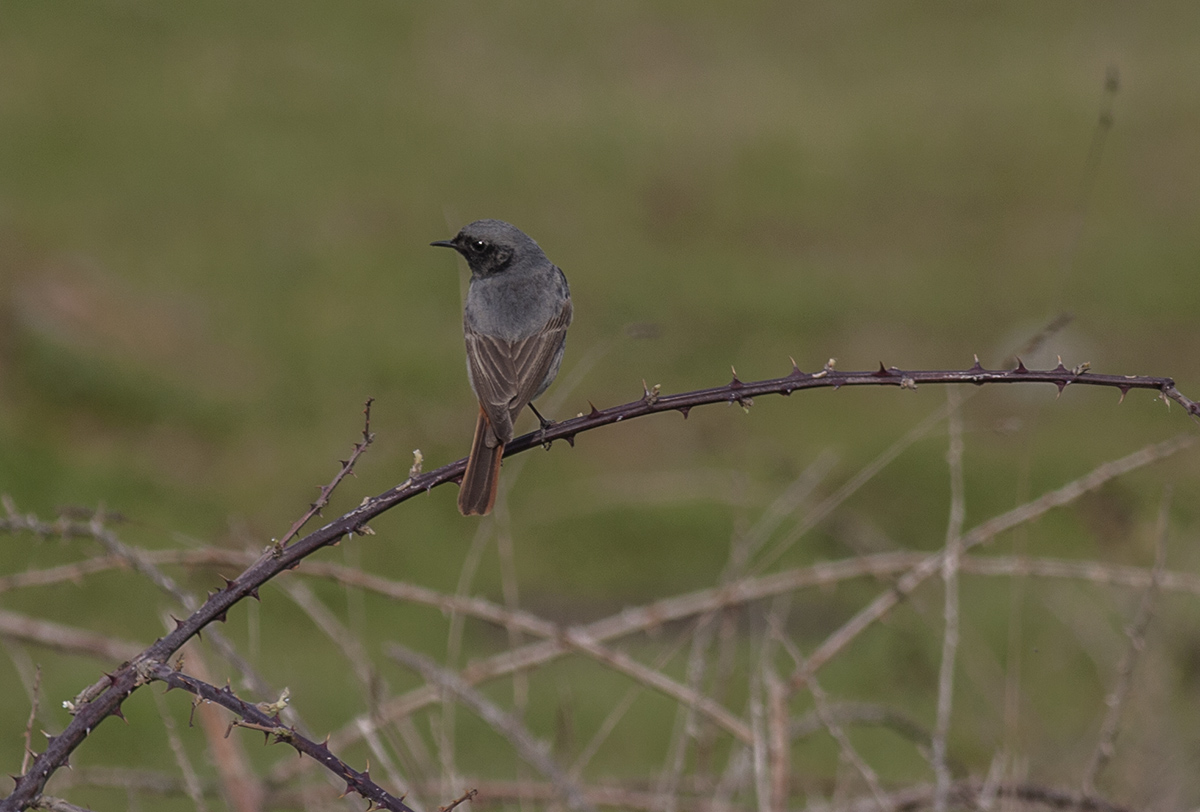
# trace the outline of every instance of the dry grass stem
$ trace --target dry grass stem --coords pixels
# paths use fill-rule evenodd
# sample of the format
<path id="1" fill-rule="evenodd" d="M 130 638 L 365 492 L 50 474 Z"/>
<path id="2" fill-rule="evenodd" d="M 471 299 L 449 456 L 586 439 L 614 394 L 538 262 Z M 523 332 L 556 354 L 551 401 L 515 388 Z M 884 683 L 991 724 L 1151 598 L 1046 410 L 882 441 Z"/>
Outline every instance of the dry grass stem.
<path id="1" fill-rule="evenodd" d="M 946 812 L 951 778 L 947 760 L 947 743 L 952 707 L 955 663 L 959 634 L 959 564 L 962 546 L 962 531 L 965 515 L 965 506 L 963 476 L 963 432 L 960 400 L 955 389 L 947 391 L 947 405 L 949 412 L 949 446 L 947 457 L 949 467 L 951 503 L 942 562 L 942 577 L 944 585 L 943 642 L 938 684 L 936 720 L 931 748 L 931 753 L 937 788 L 933 812 Z"/>
<path id="2" fill-rule="evenodd" d="M 880 812 L 885 811 L 885 795 L 877 774 L 856 750 L 838 719 L 831 711 L 828 697 L 814 674 L 806 669 L 803 655 L 790 639 L 783 634 L 782 629 L 776 626 L 773 631 L 794 662 L 795 673 L 807 673 L 805 686 L 809 691 L 813 699 L 815 712 L 821 723 L 838 745 L 841 757 L 855 769 L 877 802 Z"/>
<path id="3" fill-rule="evenodd" d="M 603 646 L 597 639 L 589 635 L 568 631 L 563 636 L 564 641 L 571 649 L 586 654 L 596 661 L 624 674 L 694 709 L 746 744 L 751 742 L 751 732 L 745 723 L 731 712 L 700 692 L 670 678 L 661 672 L 643 665 L 623 652 Z"/>
<path id="4" fill-rule="evenodd" d="M 583 771 L 621 720 L 628 712 L 634 702 L 647 688 L 642 683 L 635 683 L 628 688 L 620 701 L 616 703 L 599 726 L 596 732 L 580 753 L 568 772 L 574 780 L 579 781 Z M 652 666 L 653 670 L 661 670 L 673 659 L 687 641 L 689 635 L 681 635 L 674 644 L 661 651 Z"/>
<path id="5" fill-rule="evenodd" d="M 1155 536 L 1155 557 L 1151 580 L 1144 590 L 1134 619 L 1126 631 L 1129 644 L 1116 669 L 1116 680 L 1105 702 L 1106 710 L 1097 743 L 1084 773 L 1081 788 L 1083 795 L 1094 795 L 1096 790 L 1095 784 L 1101 772 L 1115 753 L 1115 745 L 1125 701 L 1128 695 L 1137 663 L 1145 644 L 1145 636 L 1153 617 L 1153 612 L 1166 559 L 1171 493 L 1168 487 L 1161 503 Z"/>
<path id="6" fill-rule="evenodd" d="M 239 737 L 225 735 L 228 730 L 228 721 L 225 717 L 225 711 L 210 703 L 200 703 L 193 708 L 194 716 L 199 722 L 207 743 L 212 763 L 216 770 L 223 799 L 234 812 L 261 812 L 266 793 L 262 784 L 251 768 L 251 763 Z M 201 646 L 192 640 L 184 649 L 184 658 L 190 671 L 199 679 L 209 683 L 214 682 Z M 165 711 L 160 702 L 160 713 Z M 189 794 L 194 790 L 188 786 Z"/>
<path id="7" fill-rule="evenodd" d="M 753 572 L 760 573 L 769 568 L 801 538 L 810 530 L 822 521 L 898 457 L 905 450 L 924 437 L 948 415 L 949 406 L 945 405 L 933 412 L 888 448 L 832 494 L 823 500 L 812 510 L 785 536 L 776 543 L 754 566 Z"/>
<path id="8" fill-rule="evenodd" d="M 183 778 L 183 785 L 187 795 L 197 812 L 207 812 L 208 807 L 204 799 L 203 787 L 175 727 L 175 723 L 160 692 L 154 691 L 152 694 L 173 756 Z"/>
<path id="9" fill-rule="evenodd" d="M 1102 464 L 1088 474 L 1025 504 L 997 516 L 975 527 L 962 538 L 961 550 L 965 551 L 989 541 L 998 535 L 1070 502 L 1115 478 L 1165 458 L 1191 445 L 1195 439 L 1189 435 L 1181 435 L 1173 439 L 1145 447 L 1122 458 Z M 815 672 L 831 659 L 863 631 L 886 614 L 904 597 L 941 568 L 944 551 L 927 557 L 902 576 L 893 588 L 882 594 L 827 638 L 808 659 L 804 669 L 792 676 L 793 690 L 805 684 L 808 675 Z"/>
<path id="10" fill-rule="evenodd" d="M 441 667 L 429 658 L 396 644 L 390 644 L 385 648 L 388 656 L 417 671 L 428 681 L 436 684 L 467 706 L 497 732 L 510 742 L 524 761 L 547 777 L 557 789 L 560 796 L 571 809 L 591 809 L 591 804 L 586 801 L 579 787 L 547 753 L 548 748 L 534 737 L 521 722 L 501 709 L 450 671 Z"/>
<path id="11" fill-rule="evenodd" d="M 0 609 L 0 636 L 35 644 L 66 653 L 84 655 L 116 663 L 128 660 L 137 655 L 143 648 L 140 644 L 112 638 L 92 632 Z"/>
<path id="12" fill-rule="evenodd" d="M 772 812 L 786 812 L 790 793 L 791 742 L 787 692 L 784 683 L 773 669 L 764 664 L 764 685 L 766 693 L 766 703 L 767 735 L 770 784 L 769 805 Z"/>
<path id="13" fill-rule="evenodd" d="M 31 693 L 30 711 L 24 733 L 24 748 L 21 766 L 21 775 L 28 770 L 33 754 L 33 729 L 39 711 L 42 670 L 39 664 L 35 672 Z"/>

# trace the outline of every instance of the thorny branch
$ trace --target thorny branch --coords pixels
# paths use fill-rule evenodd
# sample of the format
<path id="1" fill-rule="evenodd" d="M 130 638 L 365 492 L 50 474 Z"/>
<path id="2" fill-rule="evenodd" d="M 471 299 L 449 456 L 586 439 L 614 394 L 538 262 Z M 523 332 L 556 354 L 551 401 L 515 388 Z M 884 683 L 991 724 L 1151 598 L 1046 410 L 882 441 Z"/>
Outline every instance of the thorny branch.
<path id="1" fill-rule="evenodd" d="M 256 598 L 262 585 L 280 573 L 297 567 L 305 557 L 352 534 L 371 533 L 366 522 L 416 495 L 461 478 L 466 463 L 465 458 L 424 474 L 415 468 L 407 480 L 288 545 L 280 541 L 267 548 L 253 565 L 208 597 L 203 605 L 136 657 L 79 695 L 73 719 L 60 735 L 50 738 L 47 747 L 24 774 L 18 777 L 12 794 L 0 800 L 0 812 L 15 812 L 29 807 L 39 796 L 49 777 L 66 763 L 71 754 L 100 722 L 112 715 L 119 715 L 122 702 L 147 680 L 147 669 L 158 668 L 181 646 L 215 620 L 225 621 L 229 609 L 250 595 Z M 579 433 L 650 414 L 677 410 L 686 416 L 692 407 L 718 403 L 736 403 L 747 409 L 755 397 L 771 394 L 789 395 L 796 390 L 831 387 L 881 385 L 911 389 L 921 384 L 1053 383 L 1061 393 L 1071 383 L 1118 388 L 1122 397 L 1132 389 L 1156 390 L 1164 400 L 1176 400 L 1192 418 L 1200 418 L 1200 404 L 1179 393 L 1172 378 L 1091 374 L 1086 363 L 1069 370 L 1061 362 L 1051 370 L 1028 370 L 1021 361 L 1013 370 L 985 370 L 977 361 L 971 369 L 959 371 L 907 371 L 881 366 L 876 372 L 838 372 L 830 361 L 819 373 L 803 373 L 796 365 L 787 376 L 755 382 L 741 382 L 736 376 L 724 386 L 672 395 L 659 395 L 659 387 L 646 388 L 641 399 L 603 410 L 593 407 L 589 413 L 519 437 L 506 447 L 505 457 L 560 439 L 572 444 Z M 346 476 L 371 439 L 368 423 L 363 440 L 331 484 L 330 490 Z M 0 530 L 39 530 L 12 512 L 0 520 Z M 284 539 L 298 532 L 303 522 L 298 522 Z M 314 506 L 309 517 L 320 510 Z"/>
<path id="2" fill-rule="evenodd" d="M 362 431 L 363 442 L 354 444 L 351 455 L 345 460 L 340 461 L 341 469 L 331 482 L 321 487 L 316 501 L 310 505 L 309 510 L 298 519 L 284 536 L 276 544 L 282 548 L 316 515 L 321 515 L 321 511 L 326 507 L 333 492 L 346 476 L 353 474 L 353 468 L 359 458 L 369 447 L 374 439 L 374 435 L 370 430 L 370 413 L 374 398 L 368 398 L 364 406 L 364 427 Z"/>
<path id="3" fill-rule="evenodd" d="M 394 797 L 371 780 L 368 771 L 358 772 L 334 755 L 324 743 L 318 743 L 299 734 L 294 727 L 285 726 L 278 718 L 283 702 L 265 706 L 246 702 L 237 697 L 229 687 L 220 688 L 171 668 L 165 664 L 157 663 L 144 668 L 144 676 L 149 681 L 162 681 L 168 685 L 168 689 L 179 688 L 191 693 L 200 699 L 218 704 L 233 712 L 244 721 L 235 720 L 230 727 L 241 726 L 260 731 L 277 743 L 283 742 L 318 762 L 346 782 L 346 792 L 356 792 L 377 807 L 395 812 L 414 812 L 402 799 Z"/>

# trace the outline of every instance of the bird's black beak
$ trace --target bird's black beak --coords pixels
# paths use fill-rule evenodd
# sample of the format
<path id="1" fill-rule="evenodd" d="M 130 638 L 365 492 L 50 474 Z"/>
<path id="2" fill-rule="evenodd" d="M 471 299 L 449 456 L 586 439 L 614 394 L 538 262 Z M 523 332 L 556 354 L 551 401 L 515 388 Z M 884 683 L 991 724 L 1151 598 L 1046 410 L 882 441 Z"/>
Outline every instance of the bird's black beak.
<path id="1" fill-rule="evenodd" d="M 454 241 L 450 240 L 442 240 L 436 241 L 430 243 L 431 246 L 440 247 L 445 247 L 457 250 L 458 246 Z"/>

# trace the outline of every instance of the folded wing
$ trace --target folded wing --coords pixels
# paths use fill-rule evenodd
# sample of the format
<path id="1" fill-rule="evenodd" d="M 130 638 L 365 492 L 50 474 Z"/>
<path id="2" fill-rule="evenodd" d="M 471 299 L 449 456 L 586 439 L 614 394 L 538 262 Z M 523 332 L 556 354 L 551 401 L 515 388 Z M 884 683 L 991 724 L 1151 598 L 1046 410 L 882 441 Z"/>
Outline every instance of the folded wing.
<path id="1" fill-rule="evenodd" d="M 568 299 L 560 312 L 541 329 L 527 338 L 511 341 L 482 334 L 465 325 L 465 337 L 472 385 L 489 422 L 492 435 L 485 440 L 489 446 L 510 441 L 513 435 L 513 423 L 519 414 L 542 389 L 547 377 L 560 360 L 567 328 L 571 323 L 572 307 Z"/>

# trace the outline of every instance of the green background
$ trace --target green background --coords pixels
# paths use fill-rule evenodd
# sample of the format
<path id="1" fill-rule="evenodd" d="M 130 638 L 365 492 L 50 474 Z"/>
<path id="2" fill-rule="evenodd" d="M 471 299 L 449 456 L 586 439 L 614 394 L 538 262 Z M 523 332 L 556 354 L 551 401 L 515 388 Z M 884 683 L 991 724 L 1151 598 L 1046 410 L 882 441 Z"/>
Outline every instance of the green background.
<path id="1" fill-rule="evenodd" d="M 332 516 L 405 479 L 416 447 L 432 469 L 466 453 L 476 408 L 466 382 L 459 320 L 465 271 L 429 244 L 477 217 L 505 218 L 531 234 L 570 278 L 576 313 L 561 380 L 544 398 L 557 418 L 638 398 L 644 380 L 671 392 L 778 375 L 836 358 L 839 369 L 968 367 L 977 354 L 992 367 L 1062 311 L 1076 317 L 1027 364 L 1089 363 L 1095 372 L 1175 376 L 1184 394 L 1200 395 L 1196 324 L 1200 300 L 1200 7 L 1194 3 L 504 3 L 51 3 L 0 1 L 0 492 L 46 518 L 66 504 L 120 512 L 124 539 L 153 549 L 204 544 L 258 549 L 287 530 L 356 441 L 368 396 L 376 441 L 325 515 Z M 945 401 L 941 388 L 819 391 L 759 400 L 749 412 L 714 406 L 601 430 L 506 466 L 507 506 L 523 607 L 575 621 L 717 582 L 734 538 L 821 452 L 837 454 L 828 493 Z M 980 389 L 966 407 L 967 527 L 1151 441 L 1195 428 L 1146 394 L 1087 389 Z M 1031 683 L 1022 736 L 1034 778 L 1070 784 L 1087 759 L 1136 595 L 1052 584 L 1027 601 L 1027 645 L 1054 649 L 1054 663 L 1027 656 Z M 1024 542 L 1030 552 L 1147 565 L 1163 483 L 1174 483 L 1171 568 L 1194 569 L 1199 468 L 1194 453 L 1110 487 L 1036 526 Z M 1200 650 L 1194 599 L 1165 602 L 1144 719 L 1164 752 L 1138 747 L 1108 785 L 1123 800 L 1197 804 Z M 851 555 L 865 525 L 886 548 L 936 549 L 944 539 L 949 497 L 942 428 L 898 459 L 787 555 L 785 565 Z M 314 728 L 334 728 L 363 707 L 329 642 L 276 590 L 259 610 L 237 609 L 228 632 L 242 642 L 261 623 L 260 665 L 271 681 L 288 685 Z M 376 534 L 320 555 L 452 592 L 480 521 L 458 516 L 451 485 L 374 521 Z M 932 725 L 940 635 L 937 586 L 912 610 L 829 670 L 827 691 L 895 703 Z M 5 595 L 4 606 L 144 642 L 159 634 L 166 600 L 130 574 L 107 574 L 78 585 Z M 654 697 L 597 763 L 597 774 L 653 775 L 661 763 L 673 708 Z M 995 683 L 964 680 L 952 748 L 973 774 L 984 775 L 998 736 Z M 1005 582 L 964 586 L 974 658 L 1003 670 L 1009 599 Z M 370 600 L 359 628 L 373 651 L 388 638 L 443 656 L 445 621 Z M 880 587 L 798 597 L 791 608 L 797 642 L 808 651 Z M 627 683 L 578 664 L 555 671 L 546 695 L 571 682 L 585 738 Z M 29 649 L 46 667 L 42 726 L 66 724 L 58 704 L 96 676 L 96 665 Z M 0 544 L 2 574 L 97 554 L 94 545 L 15 537 Z M 14 773 L 28 707 L 13 669 L 0 662 L 0 682 L 16 700 L 0 710 L 0 755 Z M 150 702 L 140 725 L 101 732 L 135 751 L 129 763 L 170 768 Z M 913 749 L 866 735 L 861 746 L 887 780 L 927 776 Z M 503 776 L 512 763 L 472 740 L 470 714 L 460 711 L 463 768 Z M 491 547 L 470 590 L 501 599 L 499 565 Z M 798 757 L 796 770 L 820 777 L 836 768 L 833 745 Z M 1114 125 L 1104 138 L 1096 122 L 1111 102 Z M 547 737 L 554 709 L 531 710 Z M 1121 89 L 1107 97 L 1105 73 L 1116 67 Z M 97 741 L 76 758 L 105 764 Z M 204 572 L 187 583 L 199 592 L 217 582 Z M 391 665 L 393 689 L 417 682 Z M 479 651 L 505 643 L 478 629 Z"/>

